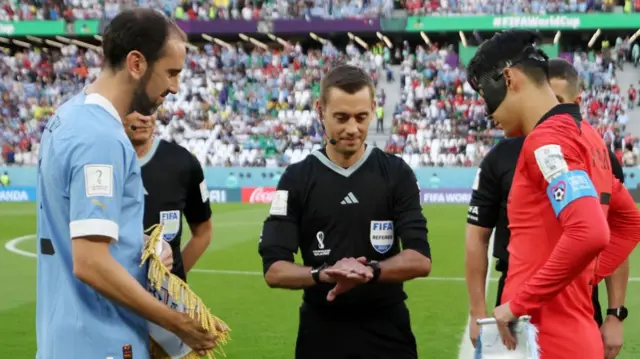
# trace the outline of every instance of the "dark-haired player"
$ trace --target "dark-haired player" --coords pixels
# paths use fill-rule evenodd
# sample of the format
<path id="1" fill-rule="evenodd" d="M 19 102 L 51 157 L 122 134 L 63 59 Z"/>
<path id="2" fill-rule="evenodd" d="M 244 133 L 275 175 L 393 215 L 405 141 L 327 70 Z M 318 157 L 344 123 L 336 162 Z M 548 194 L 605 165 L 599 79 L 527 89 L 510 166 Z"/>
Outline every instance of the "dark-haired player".
<path id="1" fill-rule="evenodd" d="M 265 280 L 271 288 L 304 289 L 295 355 L 297 359 L 395 358 L 400 359 L 417 358 L 416 342 L 411 329 L 402 283 L 413 278 L 427 276 L 431 270 L 430 250 L 427 238 L 426 220 L 422 214 L 416 177 L 410 167 L 401 159 L 365 144 L 366 134 L 375 109 L 373 84 L 371 78 L 361 69 L 351 66 L 338 66 L 323 77 L 317 111 L 325 129 L 328 142 L 324 149 L 313 153 L 304 160 L 288 167 L 279 181 L 269 214 L 264 224 L 259 249 L 263 262 Z M 304 264 L 294 264 L 294 255 L 300 249 Z"/>
<path id="2" fill-rule="evenodd" d="M 487 254 L 491 232 L 495 227 L 493 255 L 497 260 L 496 270 L 502 273 L 498 283 L 496 306 L 500 305 L 508 267 L 508 252 L 509 234 L 507 212 L 507 201 L 520 151 L 524 141 L 524 137 L 503 140 L 492 149 L 483 160 L 478 170 L 467 215 L 466 248 L 466 274 L 470 305 L 471 319 L 469 324 L 472 343 L 475 345 L 480 330 L 475 320 L 487 317 L 485 298 L 485 279 L 488 267 Z M 619 352 L 622 342 L 622 324 L 627 312 L 624 304 L 629 268 L 627 261 L 609 277 L 605 278 L 609 301 L 608 315 L 604 325 L 598 295 L 597 284 L 594 288 L 592 299 L 594 307 L 594 318 L 602 332 L 607 354 L 606 359 L 613 358 Z M 563 59 L 558 58 L 549 60 L 549 76 L 551 87 L 560 103 L 580 103 L 579 77 L 574 67 Z M 613 174 L 622 183 L 624 176 L 621 166 L 613 153 L 609 151 Z"/>
<path id="3" fill-rule="evenodd" d="M 149 359 L 149 320 L 173 332 L 194 350 L 201 352 L 214 346 L 216 338 L 188 315 L 172 310 L 147 292 L 147 270 L 140 266 L 140 254 L 144 244 L 143 223 L 143 187 L 135 152 L 122 127 L 122 118 L 133 111 L 150 115 L 162 102 L 164 94 L 178 90 L 178 74 L 184 65 L 186 53 L 184 33 L 171 20 L 151 9 L 123 11 L 110 22 L 103 34 L 104 67 L 95 82 L 60 107 L 47 125 L 43 135 L 39 161 L 38 182 L 38 236 L 37 333 L 38 359 L 67 358 L 73 359 L 131 357 L 138 359 Z"/>
<path id="4" fill-rule="evenodd" d="M 539 343 L 545 359 L 575 358 L 600 359 L 605 355 L 600 332 L 593 318 L 592 285 L 611 274 L 625 261 L 640 239 L 640 215 L 629 193 L 613 175 L 607 149 L 595 130 L 580 117 L 579 107 L 574 104 L 559 104 L 549 84 L 547 56 L 534 45 L 540 39 L 535 32 L 512 30 L 499 33 L 483 44 L 469 64 L 469 77 L 471 85 L 485 100 L 489 114 L 511 136 L 526 135 L 516 167 L 507 206 L 511 233 L 509 245 L 509 267 L 501 304 L 493 311 L 506 348 L 515 349 L 515 340 L 508 325 L 519 316 L 530 315 L 539 332 Z"/>
<path id="5" fill-rule="evenodd" d="M 125 130 L 133 145 L 138 157 L 145 191 L 145 202 L 144 225 L 146 229 L 160 222 L 163 226 L 162 238 L 171 245 L 173 256 L 172 273 L 186 281 L 186 275 L 208 247 L 211 240 L 211 212 L 207 187 L 202 168 L 198 160 L 186 148 L 153 136 L 155 127 L 155 114 L 147 117 L 135 112 L 125 117 L 123 122 Z M 182 222 L 183 214 L 188 223 L 192 237 L 185 247 L 181 249 Z"/>

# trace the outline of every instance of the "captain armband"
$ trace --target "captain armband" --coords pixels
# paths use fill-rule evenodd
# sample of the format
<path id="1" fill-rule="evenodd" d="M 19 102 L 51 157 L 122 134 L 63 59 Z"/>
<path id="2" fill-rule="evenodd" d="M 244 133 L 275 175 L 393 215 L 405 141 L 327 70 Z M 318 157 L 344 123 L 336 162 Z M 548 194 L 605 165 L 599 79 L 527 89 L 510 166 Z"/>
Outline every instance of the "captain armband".
<path id="1" fill-rule="evenodd" d="M 561 173 L 553 179 L 552 179 L 547 188 L 546 192 L 556 216 L 560 214 L 564 208 L 577 199 L 585 197 L 591 197 L 598 198 L 597 192 L 587 173 L 582 170 L 574 170 Z"/>

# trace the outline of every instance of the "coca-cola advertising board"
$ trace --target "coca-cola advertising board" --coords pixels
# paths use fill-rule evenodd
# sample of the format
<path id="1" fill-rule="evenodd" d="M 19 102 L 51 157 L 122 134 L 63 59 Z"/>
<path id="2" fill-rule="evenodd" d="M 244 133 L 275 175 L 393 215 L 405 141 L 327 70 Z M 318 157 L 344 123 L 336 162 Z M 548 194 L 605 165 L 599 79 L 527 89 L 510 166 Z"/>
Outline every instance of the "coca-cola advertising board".
<path id="1" fill-rule="evenodd" d="M 271 203 L 273 197 L 277 187 L 243 187 L 241 193 L 242 203 Z"/>

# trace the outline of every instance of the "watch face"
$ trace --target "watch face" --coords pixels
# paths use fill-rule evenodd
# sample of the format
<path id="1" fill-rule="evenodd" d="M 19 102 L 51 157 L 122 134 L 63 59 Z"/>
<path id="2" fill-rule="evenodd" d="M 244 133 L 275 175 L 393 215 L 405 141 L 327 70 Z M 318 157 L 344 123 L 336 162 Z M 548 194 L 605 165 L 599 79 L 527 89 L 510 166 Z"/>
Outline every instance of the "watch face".
<path id="1" fill-rule="evenodd" d="M 628 309 L 626 307 L 623 307 L 619 308 L 619 315 L 618 315 L 621 320 L 623 320 L 627 318 L 628 314 Z"/>

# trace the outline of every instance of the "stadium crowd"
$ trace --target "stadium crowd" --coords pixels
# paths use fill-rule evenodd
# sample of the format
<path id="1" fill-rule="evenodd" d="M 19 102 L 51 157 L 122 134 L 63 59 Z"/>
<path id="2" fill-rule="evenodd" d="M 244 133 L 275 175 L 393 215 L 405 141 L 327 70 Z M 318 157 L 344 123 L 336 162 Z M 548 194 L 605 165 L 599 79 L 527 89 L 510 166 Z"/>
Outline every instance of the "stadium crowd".
<path id="1" fill-rule="evenodd" d="M 299 44 L 292 44 L 284 49 L 264 49 L 259 47 L 249 50 L 234 46 L 207 45 L 189 53 L 179 93 L 168 97 L 158 114 L 158 135 L 181 144 L 191 150 L 203 164 L 217 166 L 281 166 L 301 160 L 311 151 L 322 146 L 322 131 L 311 105 L 319 93 L 319 80 L 324 72 L 334 64 L 344 62 L 364 67 L 378 81 L 394 82 L 390 62 L 401 63 L 399 83 L 402 98 L 392 113 L 384 113 L 384 123 L 391 123 L 391 133 L 387 143 L 376 144 L 402 157 L 413 166 L 474 166 L 502 135 L 485 117 L 483 103 L 468 85 L 460 59 L 452 47 L 436 46 L 413 48 L 406 42 L 393 51 L 379 43 L 366 51 L 352 43 L 340 50 L 327 41 L 322 48 L 306 50 Z M 29 49 L 13 54 L 0 52 L 0 145 L 2 149 L 1 164 L 35 164 L 39 135 L 48 118 L 67 95 L 77 92 L 98 74 L 102 61 L 99 53 L 72 45 L 57 49 Z M 67 0 L 63 2 L 13 0 L 0 5 L 0 19 L 83 18 L 111 17 L 127 6 L 152 6 L 166 11 L 181 19 L 211 18 L 211 9 L 241 9 L 240 16 L 245 17 L 243 7 L 255 5 L 261 9 L 269 8 L 290 17 L 313 13 L 315 8 L 331 9 L 345 16 L 358 15 L 389 8 L 389 0 L 379 0 L 338 2 L 319 0 L 309 2 L 283 1 L 246 2 L 233 0 L 200 1 L 160 0 Z M 572 58 L 583 79 L 582 109 L 584 118 L 598 127 L 626 165 L 636 165 L 638 155 L 637 140 L 625 132 L 629 111 L 638 100 L 637 89 L 619 89 L 615 74 L 621 62 L 609 56 L 577 53 Z M 443 11 L 455 3 L 464 12 L 512 12 L 565 11 L 564 2 L 519 1 L 513 2 L 484 2 L 473 0 L 426 1 L 432 10 Z M 582 7 L 586 2 L 568 1 L 567 5 Z M 378 93 L 379 100 L 384 101 L 385 93 Z M 585 7 L 590 11 L 604 8 Z M 251 17 L 264 15 L 251 12 Z"/>
<path id="2" fill-rule="evenodd" d="M 351 43 L 342 51 L 327 42 L 322 49 L 303 50 L 299 43 L 285 50 L 261 49 L 246 51 L 242 48 L 207 45 L 201 51 L 189 53 L 179 93 L 168 96 L 158 114 L 158 136 L 181 144 L 192 151 L 202 163 L 215 166 L 281 166 L 298 161 L 322 144 L 322 132 L 311 103 L 319 95 L 319 78 L 334 63 L 347 62 L 366 68 L 378 82 L 394 80 L 383 75 L 390 57 L 390 50 L 379 47 L 363 52 Z M 385 150 L 402 156 L 413 166 L 476 166 L 481 158 L 502 135 L 484 115 L 484 105 L 468 85 L 458 57 L 452 48 L 424 47 L 411 48 L 406 42 L 402 49 L 403 58 L 399 85 L 403 97 L 393 113 L 387 116 L 393 127 Z M 48 118 L 67 95 L 78 91 L 98 73 L 101 62 L 99 53 L 69 45 L 60 51 L 31 50 L 13 55 L 0 54 L 0 98 L 2 159 L 9 164 L 35 164 L 39 135 Z M 573 60 L 583 79 L 582 109 L 584 118 L 598 127 L 606 140 L 615 148 L 626 165 L 635 165 L 638 151 L 637 140 L 625 132 L 628 111 L 638 100 L 636 89 L 620 89 L 615 82 L 615 65 L 605 57 L 597 55 L 591 59 L 585 54 L 576 54 Z"/>
<path id="3" fill-rule="evenodd" d="M 392 135 L 385 149 L 389 152 L 399 154 L 413 166 L 465 166 L 476 165 L 488 151 L 503 135 L 501 131 L 492 127 L 492 122 L 486 120 L 484 102 L 474 92 L 466 81 L 465 73 L 459 65 L 459 60 L 452 48 L 424 47 L 418 46 L 414 54 L 405 47 L 401 79 L 402 99 L 393 116 Z M 598 54 L 575 53 L 572 60 L 582 79 L 581 110 L 583 118 L 598 128 L 606 142 L 613 148 L 621 162 L 628 166 L 637 165 L 638 139 L 625 131 L 629 119 L 627 113 L 637 105 L 638 97 L 636 88 L 621 89 L 616 82 L 616 60 L 612 60 L 608 53 Z"/>
<path id="4" fill-rule="evenodd" d="M 61 1 L 43 0 L 6 0 L 0 6 L 0 21 L 23 20 L 52 20 L 63 19 L 70 21 L 77 19 L 111 19 L 119 12 L 127 8 L 138 6 L 153 7 L 175 18 L 182 20 L 203 20 L 220 18 L 229 19 L 270 19 L 316 17 L 331 17 L 335 18 L 354 17 L 375 17 L 388 14 L 395 8 L 405 8 L 412 14 L 435 14 L 439 15 L 464 14 L 531 14 L 580 13 L 598 11 L 612 11 L 616 1 L 611 0 L 595 1 L 575 0 L 555 1 L 533 0 L 502 0 L 492 1 L 470 0 L 350 0 L 346 1 L 332 0 L 264 0 L 255 1 L 235 0 L 65 0 Z M 625 11 L 640 11 L 640 0 L 634 0 L 625 7 Z"/>

